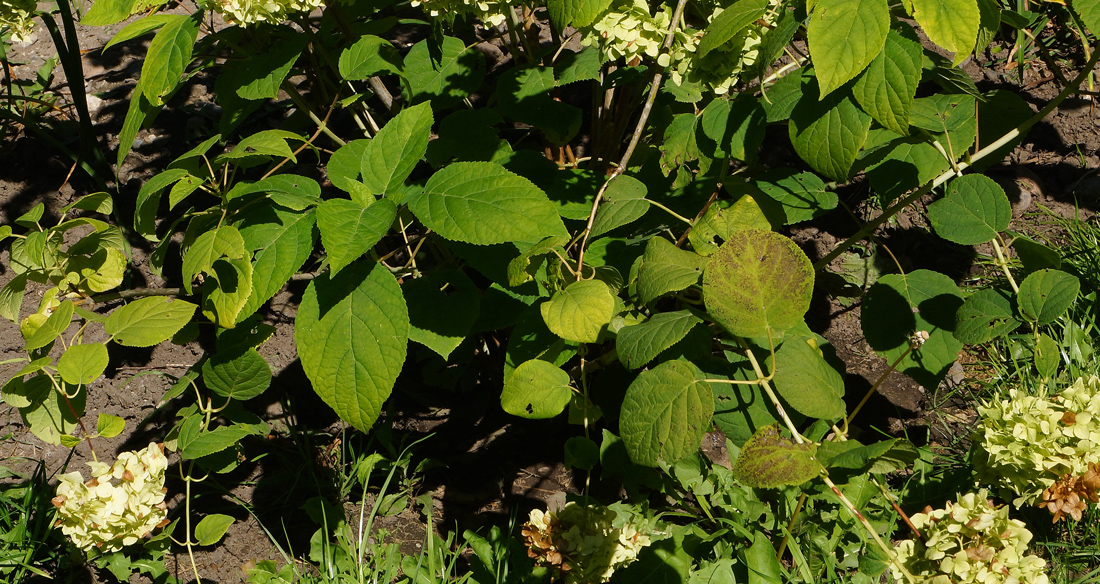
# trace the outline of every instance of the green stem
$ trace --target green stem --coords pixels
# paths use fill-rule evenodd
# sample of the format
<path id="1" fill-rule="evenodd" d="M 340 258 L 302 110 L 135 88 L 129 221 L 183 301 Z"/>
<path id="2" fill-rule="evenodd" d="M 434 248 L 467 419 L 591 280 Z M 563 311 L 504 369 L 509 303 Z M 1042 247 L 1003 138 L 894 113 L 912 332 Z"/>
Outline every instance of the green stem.
<path id="1" fill-rule="evenodd" d="M 1090 75 L 1100 57 L 1100 51 L 1094 50 L 1092 56 L 1075 79 L 1043 108 L 1029 119 L 974 154 L 969 162 L 960 162 L 957 169 L 950 169 L 885 210 L 880 216 L 869 222 L 813 265 L 815 271 L 820 271 L 841 254 L 866 237 L 899 212 L 935 188 L 940 186 L 958 175 L 969 166 L 991 154 L 1018 137 L 1022 135 L 1052 112 L 1061 102 L 1076 92 L 1081 83 Z"/>
<path id="2" fill-rule="evenodd" d="M 1011 287 L 1015 294 L 1019 295 L 1019 288 L 1009 268 L 1008 263 L 1003 253 L 999 240 L 999 235 L 992 240 L 993 246 L 997 256 L 997 264 L 1006 276 Z"/>

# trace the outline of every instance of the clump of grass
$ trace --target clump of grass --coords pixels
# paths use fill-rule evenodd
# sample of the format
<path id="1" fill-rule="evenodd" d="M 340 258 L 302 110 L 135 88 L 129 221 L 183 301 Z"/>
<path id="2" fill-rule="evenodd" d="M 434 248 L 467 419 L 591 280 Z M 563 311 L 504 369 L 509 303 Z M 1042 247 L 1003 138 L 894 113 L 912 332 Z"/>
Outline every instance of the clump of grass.
<path id="1" fill-rule="evenodd" d="M 47 568 L 63 563 L 65 556 L 64 544 L 52 529 L 55 511 L 50 499 L 54 490 L 49 487 L 43 463 L 39 460 L 32 473 L 26 476 L 16 472 L 5 466 L 0 466 L 0 580 L 12 584 L 19 584 L 34 576 L 46 578 L 52 577 Z"/>

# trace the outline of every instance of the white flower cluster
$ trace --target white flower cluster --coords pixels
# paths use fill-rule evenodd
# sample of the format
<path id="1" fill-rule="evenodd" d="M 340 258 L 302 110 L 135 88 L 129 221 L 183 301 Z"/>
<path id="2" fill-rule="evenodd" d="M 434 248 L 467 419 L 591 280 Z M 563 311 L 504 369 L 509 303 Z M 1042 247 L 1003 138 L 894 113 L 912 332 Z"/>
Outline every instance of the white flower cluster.
<path id="1" fill-rule="evenodd" d="M 152 443 L 142 451 L 122 453 L 113 465 L 100 462 L 89 462 L 92 478 L 85 482 L 79 471 L 60 476 L 56 497 L 51 501 L 59 510 L 60 518 L 57 523 L 74 544 L 85 550 L 96 548 L 103 552 L 113 552 L 133 543 L 167 521 L 164 482 L 167 459 L 160 444 Z"/>
<path id="2" fill-rule="evenodd" d="M 642 548 L 650 544 L 650 526 L 640 518 L 629 513 L 617 517 L 616 511 L 600 505 L 581 505 L 571 502 L 556 513 L 545 513 L 537 509 L 531 512 L 529 521 L 522 530 L 531 557 L 535 558 L 537 563 L 555 570 L 567 584 L 595 584 L 607 582 L 615 571 L 633 562 Z"/>
<path id="3" fill-rule="evenodd" d="M 503 1 L 466 0 L 412 0 L 411 6 L 423 6 L 432 18 L 450 14 L 475 16 L 487 26 L 498 26 L 506 20 L 507 11 L 513 8 Z"/>
<path id="4" fill-rule="evenodd" d="M 279 23 L 287 20 L 291 14 L 302 13 L 307 13 L 324 6 L 324 0 L 200 0 L 203 7 L 222 14 L 227 22 L 244 26 L 250 25 L 258 22 Z"/>
<path id="5" fill-rule="evenodd" d="M 972 462 L 980 480 L 999 487 L 1005 492 L 1017 495 L 1013 502 L 1017 507 L 1041 503 L 1043 492 L 1064 475 L 1082 475 L 1087 472 L 1089 463 L 1100 463 L 1100 377 L 1079 378 L 1073 385 L 1051 399 L 1020 394 L 1018 390 L 1010 390 L 1009 399 L 994 402 L 977 408 L 981 418 L 974 432 Z"/>
<path id="6" fill-rule="evenodd" d="M 758 56 L 764 28 L 761 23 L 751 23 L 723 45 L 698 58 L 696 53 L 703 31 L 677 29 L 669 53 L 661 52 L 672 14 L 668 6 L 663 5 L 656 14 L 650 15 L 649 4 L 644 0 L 620 0 L 598 21 L 588 29 L 583 29 L 582 45 L 597 48 L 605 60 L 624 59 L 629 65 L 644 57 L 655 60 L 660 67 L 670 67 L 670 79 L 679 86 L 685 82 L 700 83 L 710 88 L 715 94 L 724 95 L 736 84 L 743 69 L 754 64 Z M 770 22 L 775 21 L 777 0 L 773 0 L 771 9 L 764 20 Z M 712 22 L 723 10 L 717 7 L 707 21 Z"/>
<path id="7" fill-rule="evenodd" d="M 34 13 L 37 9 L 37 3 L 33 0 L 0 0 L 0 33 L 7 29 L 11 32 L 11 41 L 18 43 L 28 43 L 34 27 Z"/>
<path id="8" fill-rule="evenodd" d="M 975 493 L 969 493 L 961 497 L 957 504 L 948 503 L 945 508 L 912 515 L 911 521 L 923 536 L 923 540 L 904 540 L 895 547 L 899 562 L 922 584 L 1048 584 L 1044 560 L 1034 555 L 1027 555 L 1027 545 L 1033 537 L 1021 521 L 1008 518 L 1008 507 L 997 508 L 987 499 L 985 489 Z M 907 582 L 898 567 L 892 565 L 892 571 L 895 582 Z"/>

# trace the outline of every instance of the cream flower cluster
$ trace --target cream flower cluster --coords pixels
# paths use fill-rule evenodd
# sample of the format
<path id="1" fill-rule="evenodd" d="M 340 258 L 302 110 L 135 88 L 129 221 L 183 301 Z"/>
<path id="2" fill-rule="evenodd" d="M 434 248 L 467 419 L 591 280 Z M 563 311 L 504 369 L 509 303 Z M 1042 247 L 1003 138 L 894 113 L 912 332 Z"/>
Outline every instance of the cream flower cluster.
<path id="1" fill-rule="evenodd" d="M 422 6 L 433 17 L 452 14 L 474 16 L 487 26 L 498 26 L 506 20 L 507 11 L 512 9 L 505 1 L 464 0 L 412 0 L 411 6 Z"/>
<path id="2" fill-rule="evenodd" d="M 57 523 L 74 544 L 85 550 L 96 548 L 103 552 L 112 552 L 132 544 L 166 521 L 166 512 L 164 480 L 167 461 L 162 445 L 152 443 L 144 450 L 122 453 L 113 465 L 100 462 L 89 462 L 92 478 L 85 482 L 79 471 L 60 476 L 56 497 L 51 501 L 59 510 L 60 518 Z"/>
<path id="3" fill-rule="evenodd" d="M 650 544 L 649 526 L 639 518 L 628 513 L 618 519 L 615 511 L 600 505 L 581 505 L 571 502 L 556 513 L 545 513 L 537 509 L 531 512 L 529 522 L 523 527 L 523 534 L 529 547 L 529 554 L 538 564 L 550 567 L 559 573 L 567 584 L 594 584 L 607 582 L 615 571 L 633 562 L 642 548 Z"/>
<path id="4" fill-rule="evenodd" d="M 12 42 L 23 43 L 29 42 L 34 26 L 34 13 L 37 8 L 37 3 L 33 0 L 0 0 L 0 33 L 6 29 L 10 30 Z"/>
<path id="5" fill-rule="evenodd" d="M 672 13 L 669 7 L 663 5 L 656 14 L 650 14 L 649 5 L 645 0 L 620 0 L 603 17 L 584 32 L 581 43 L 599 50 L 604 60 L 615 60 L 621 58 L 628 64 L 644 57 L 654 60 L 662 67 L 670 67 L 670 80 L 679 86 L 685 82 L 700 83 L 710 88 L 715 94 L 724 95 L 736 84 L 743 69 L 754 64 L 758 56 L 764 28 L 762 24 L 751 23 L 723 45 L 698 58 L 696 53 L 703 31 L 677 29 L 670 51 L 666 54 L 661 51 L 671 20 Z M 772 8 L 764 20 L 774 21 L 779 0 L 773 0 Z M 712 22 L 723 10 L 717 7 L 707 21 Z"/>
<path id="6" fill-rule="evenodd" d="M 200 0 L 203 7 L 222 14 L 227 22 L 246 26 L 259 22 L 278 23 L 287 20 L 290 15 L 298 13 L 307 13 L 324 6 L 324 0 Z"/>
<path id="7" fill-rule="evenodd" d="M 1071 387 L 1051 399 L 1020 394 L 1018 390 L 1010 390 L 1009 399 L 997 401 L 977 408 L 981 418 L 974 432 L 972 462 L 980 480 L 998 486 L 1008 499 L 1008 492 L 1016 496 L 1013 502 L 1017 507 L 1041 503 L 1043 492 L 1065 474 L 1082 475 L 1087 472 L 1089 463 L 1100 463 L 1100 377 L 1079 378 Z"/>
<path id="8" fill-rule="evenodd" d="M 904 540 L 895 547 L 899 562 L 922 584 L 1048 584 L 1044 560 L 1034 555 L 1027 555 L 1027 545 L 1033 537 L 1021 521 L 1008 518 L 1008 507 L 996 508 L 986 497 L 987 493 L 983 490 L 962 496 L 955 505 L 949 502 L 945 508 L 913 515 L 910 520 L 923 536 L 923 540 Z M 907 582 L 898 567 L 892 565 L 892 571 L 895 582 Z"/>

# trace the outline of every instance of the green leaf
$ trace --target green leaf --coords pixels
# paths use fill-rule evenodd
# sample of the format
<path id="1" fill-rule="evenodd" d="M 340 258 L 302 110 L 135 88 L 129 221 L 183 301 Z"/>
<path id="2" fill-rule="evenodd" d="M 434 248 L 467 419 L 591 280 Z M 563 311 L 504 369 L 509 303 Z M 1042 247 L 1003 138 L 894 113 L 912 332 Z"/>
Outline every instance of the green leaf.
<path id="1" fill-rule="evenodd" d="M 893 448 L 898 439 L 891 439 L 864 446 L 856 440 L 847 440 L 842 442 L 828 441 L 822 443 L 818 449 L 817 458 L 820 463 L 827 468 L 834 468 L 857 469 L 863 471 L 868 470 L 877 458 L 881 457 Z"/>
<path id="2" fill-rule="evenodd" d="M 477 286 L 461 271 L 450 267 L 433 271 L 420 278 L 408 281 L 401 287 L 409 308 L 410 329 L 409 338 L 433 350 L 445 360 L 467 337 L 480 312 L 480 296 Z"/>
<path id="3" fill-rule="evenodd" d="M 936 388 L 964 345 L 953 336 L 958 308 L 963 304 L 962 294 L 952 280 L 943 274 L 927 270 L 916 270 L 907 274 L 892 274 L 880 277 L 870 288 L 864 298 L 861 315 L 863 332 L 869 345 L 890 363 L 901 357 L 908 349 L 912 335 L 917 331 L 929 332 L 929 338 L 918 348 L 909 353 L 898 365 L 897 369 L 909 376 L 926 388 Z"/>
<path id="4" fill-rule="evenodd" d="M 928 210 L 929 218 L 937 234 L 947 240 L 963 245 L 973 245 L 987 242 L 995 238 L 1001 232 L 1008 228 L 1012 215 L 1011 204 L 1001 187 L 990 178 L 979 174 L 972 174 L 956 178 L 949 185 L 945 197 L 929 206 Z"/>
<path id="5" fill-rule="evenodd" d="M 900 135 L 909 135 L 909 119 L 917 87 L 921 79 L 922 67 L 922 49 L 918 40 L 906 36 L 892 29 L 888 34 L 881 52 L 874 59 L 853 86 L 852 93 L 857 103 L 877 122 L 886 128 Z"/>
<path id="6" fill-rule="evenodd" d="M 190 63 L 201 19 L 201 11 L 192 16 L 180 15 L 170 20 L 166 20 L 151 42 L 142 67 L 142 93 L 151 105 L 160 106 L 164 104 L 164 98 L 176 89 L 186 68 Z"/>
<path id="7" fill-rule="evenodd" d="M 508 282 L 509 287 L 517 287 L 533 279 L 532 274 L 529 270 L 532 258 L 551 255 L 556 253 L 564 253 L 562 247 L 570 241 L 568 237 L 551 236 L 542 240 L 510 261 L 507 268 Z M 541 262 L 536 264 L 536 269 L 541 266 Z"/>
<path id="8" fill-rule="evenodd" d="M 551 363 L 540 359 L 533 359 L 519 365 L 507 379 L 501 397 L 502 408 L 510 414 L 529 419 L 539 419 L 552 418 L 562 413 L 572 397 L 571 381 L 568 373 Z"/>
<path id="9" fill-rule="evenodd" d="M 769 230 L 782 224 L 782 212 L 779 206 L 767 196 L 757 193 L 757 199 L 749 194 L 743 194 L 733 201 L 716 200 L 704 214 L 694 222 L 688 238 L 694 250 L 700 255 L 709 256 L 718 250 L 719 244 L 729 239 L 732 233 L 748 229 Z M 726 187 L 733 191 L 734 180 Z M 768 212 L 760 205 L 767 206 Z M 774 223 L 769 219 L 769 215 L 774 219 Z M 754 190 L 749 186 L 748 191 Z"/>
<path id="10" fill-rule="evenodd" d="M 648 241 L 638 271 L 637 291 L 641 304 L 648 304 L 665 294 L 682 290 L 697 283 L 708 260 L 696 253 L 676 248 L 674 244 L 657 235 Z"/>
<path id="11" fill-rule="evenodd" d="M 433 109 L 441 110 L 455 104 L 479 88 L 485 75 L 485 62 L 481 52 L 475 47 L 467 48 L 462 40 L 452 37 L 444 37 L 438 49 L 430 48 L 430 44 L 437 42 L 433 39 L 426 39 L 414 45 L 405 58 L 405 76 L 408 81 L 411 94 L 411 104 L 431 99 Z"/>
<path id="12" fill-rule="evenodd" d="M 584 470 L 591 470 L 599 461 L 600 452 L 599 447 L 593 440 L 582 436 L 575 436 L 568 439 L 565 444 L 564 458 L 564 462 L 568 468 L 576 468 Z"/>
<path id="13" fill-rule="evenodd" d="M 229 528 L 235 521 L 233 517 L 221 514 L 213 514 L 203 517 L 195 527 L 195 537 L 198 546 L 210 546 L 219 542 Z"/>
<path id="14" fill-rule="evenodd" d="M 537 67 L 514 68 L 503 73 L 498 80 L 496 94 L 498 101 L 497 110 L 513 120 L 530 125 L 540 130 L 552 145 L 561 146 L 569 143 L 578 133 L 582 124 L 582 111 L 575 106 L 554 99 L 550 94 L 555 86 L 553 70 L 549 67 L 535 66 Z"/>
<path id="15" fill-rule="evenodd" d="M 102 375 L 109 363 L 108 351 L 105 345 L 101 343 L 71 345 L 58 360 L 58 373 L 65 382 L 74 385 L 89 384 Z"/>
<path id="16" fill-rule="evenodd" d="M 764 108 L 758 100 L 747 94 L 739 94 L 733 100 L 715 99 L 703 110 L 700 121 L 700 127 L 707 136 L 716 143 L 718 150 L 712 154 L 717 157 L 729 156 L 735 159 L 755 163 L 757 152 L 766 134 L 767 115 Z"/>
<path id="17" fill-rule="evenodd" d="M 552 363 L 556 366 L 562 365 L 575 354 L 575 347 L 567 347 L 564 341 L 548 329 L 541 315 L 541 303 L 535 303 L 529 307 L 520 315 L 511 332 L 505 354 L 504 375 L 505 382 L 518 365 L 532 359 L 541 359 Z"/>
<path id="18" fill-rule="evenodd" d="M 1025 319 L 1041 326 L 1049 325 L 1066 312 L 1076 298 L 1080 290 L 1080 282 L 1077 277 L 1059 270 L 1044 269 L 1032 273 L 1021 282 L 1017 299 L 1020 313 Z"/>
<path id="19" fill-rule="evenodd" d="M 376 75 L 401 73 L 404 67 L 401 56 L 389 41 L 373 35 L 363 35 L 353 44 L 345 48 L 339 58 L 338 67 L 342 78 L 346 80 L 364 80 Z"/>
<path id="20" fill-rule="evenodd" d="M 203 380 L 208 389 L 221 396 L 242 401 L 261 395 L 271 384 L 272 375 L 270 367 L 261 355 L 252 347 L 242 353 L 236 354 L 226 354 L 220 351 L 203 363 L 202 370 Z"/>
<path id="21" fill-rule="evenodd" d="M 546 4 L 549 16 L 557 30 L 564 30 L 568 25 L 576 28 L 587 27 L 595 23 L 598 19 L 612 4 L 611 0 L 548 0 Z"/>
<path id="22" fill-rule="evenodd" d="M 814 273 L 810 261 L 793 241 L 775 232 L 750 229 L 732 234 L 730 239 L 710 258 L 703 276 L 703 293 L 705 305 L 715 321 L 735 335 L 746 337 L 767 337 L 770 331 L 780 333 L 802 322 L 808 308 L 813 289 Z"/>
<path id="23" fill-rule="evenodd" d="M 615 311 L 615 298 L 608 286 L 602 281 L 593 279 L 578 281 L 555 293 L 550 300 L 541 305 L 540 310 L 547 327 L 555 334 L 567 341 L 582 343 L 592 343 L 597 341 L 601 331 L 611 321 Z"/>
<path id="24" fill-rule="evenodd" d="M 675 115 L 664 131 L 664 138 L 659 147 L 661 154 L 661 168 L 666 176 L 686 163 L 699 159 L 703 155 L 698 143 L 697 129 L 701 121 L 701 117 L 689 112 Z"/>
<path id="25" fill-rule="evenodd" d="M 285 26 L 281 26 L 277 29 L 281 34 L 271 34 L 279 40 L 272 47 L 254 47 L 249 51 L 236 54 L 242 59 L 241 66 L 232 71 L 235 92 L 240 98 L 251 100 L 276 99 L 281 86 L 293 66 L 307 46 L 308 37 L 291 30 Z"/>
<path id="26" fill-rule="evenodd" d="M 822 98 L 843 85 L 864 70 L 881 51 L 890 27 L 890 16 L 889 7 L 886 0 L 819 0 L 816 4 L 807 27 L 807 37 L 809 49 L 817 74 Z"/>
<path id="27" fill-rule="evenodd" d="M 816 218 L 835 208 L 839 202 L 835 192 L 827 191 L 825 183 L 817 176 L 810 172 L 801 172 L 787 168 L 778 168 L 759 175 L 752 184 L 769 197 L 780 204 L 785 218 L 784 223 L 788 225 Z"/>
<path id="28" fill-rule="evenodd" d="M 976 0 L 912 0 L 913 16 L 932 42 L 955 54 L 952 65 L 958 65 L 972 52 L 975 46 L 981 16 Z"/>
<path id="29" fill-rule="evenodd" d="M 185 292 L 192 293 L 191 282 L 195 275 L 201 272 L 208 273 L 212 270 L 215 262 L 221 258 L 238 259 L 245 258 L 247 254 L 243 238 L 237 228 L 229 225 L 224 225 L 203 233 L 193 242 L 184 255 L 182 265 L 182 273 Z"/>
<path id="30" fill-rule="evenodd" d="M 1100 0 L 1075 0 L 1071 3 L 1071 7 L 1077 14 L 1090 32 L 1095 36 L 1100 29 Z"/>
<path id="31" fill-rule="evenodd" d="M 343 419 L 356 428 L 366 432 L 373 425 L 405 361 L 410 326 L 407 308 L 399 285 L 385 267 L 373 262 L 361 262 L 347 268 L 334 278 L 327 274 L 313 280 L 306 290 L 295 321 L 295 341 L 303 367 L 317 394 Z"/>
<path id="32" fill-rule="evenodd" d="M 1011 244 L 1023 266 L 1025 275 L 1044 268 L 1060 268 L 1062 263 L 1061 255 L 1056 251 L 1045 245 L 1036 242 L 1023 236 L 1018 235 L 1013 239 Z"/>
<path id="33" fill-rule="evenodd" d="M 152 240 L 157 240 L 155 221 L 157 217 L 161 199 L 161 191 L 189 175 L 188 170 L 177 168 L 175 169 L 168 169 L 156 175 L 144 183 L 139 191 L 137 198 L 134 225 L 136 231 L 147 239 Z"/>
<path id="34" fill-rule="evenodd" d="M 122 167 L 127 155 L 131 150 L 138 132 L 144 123 L 151 123 L 161 108 L 153 106 L 144 94 L 145 80 L 143 76 L 137 83 L 132 91 L 127 111 L 119 137 L 119 144 L 116 159 L 116 164 L 118 168 Z"/>
<path id="35" fill-rule="evenodd" d="M 407 108 L 390 121 L 367 143 L 362 154 L 361 171 L 363 182 L 369 191 L 374 194 L 390 193 L 400 188 L 415 166 L 425 154 L 431 134 L 431 129 L 434 119 L 430 104 L 426 103 Z"/>
<path id="36" fill-rule="evenodd" d="M 495 163 L 483 162 L 461 162 L 451 164 L 431 177 L 423 190 L 408 199 L 409 209 L 428 227 L 448 239 L 480 245 L 520 241 L 536 242 L 550 236 L 567 236 L 564 224 L 544 192 L 526 179 L 510 172 Z"/>
<path id="37" fill-rule="evenodd" d="M 980 16 L 979 25 L 974 52 L 977 54 L 983 52 L 990 44 L 993 39 L 1000 30 L 1002 8 L 997 0 L 977 0 Z"/>
<path id="38" fill-rule="evenodd" d="M 25 348 L 28 352 L 44 347 L 51 343 L 69 327 L 74 310 L 74 306 L 72 300 L 66 300 L 53 310 L 43 324 L 27 340 Z"/>
<path id="39" fill-rule="evenodd" d="M 97 420 L 96 433 L 103 438 L 112 438 L 121 434 L 125 427 L 125 421 L 120 417 L 108 414 L 100 413 Z"/>
<path id="40" fill-rule="evenodd" d="M 977 135 L 976 104 L 975 97 L 968 95 L 955 95 L 940 94 L 914 100 L 910 121 L 911 125 L 930 131 L 948 153 L 958 160 L 973 146 Z"/>
<path id="41" fill-rule="evenodd" d="M 1045 334 L 1040 334 L 1036 343 L 1034 359 L 1036 368 L 1040 376 L 1045 379 L 1052 379 L 1056 373 L 1061 360 L 1061 354 L 1059 346 L 1052 338 Z"/>
<path id="42" fill-rule="evenodd" d="M 237 444 L 245 437 L 256 432 L 245 425 L 235 424 L 230 426 L 221 426 L 209 431 L 200 432 L 190 440 L 185 441 L 183 430 L 181 429 L 179 441 L 179 451 L 182 458 L 187 459 L 196 459 L 223 451 Z"/>
<path id="43" fill-rule="evenodd" d="M 886 205 L 906 192 L 932 180 L 950 167 L 949 161 L 931 144 L 925 141 L 921 136 L 914 135 L 907 137 L 900 137 L 872 153 L 861 162 L 871 164 L 866 172 L 872 188 L 878 196 L 881 204 Z"/>
<path id="44" fill-rule="evenodd" d="M 982 289 L 969 296 L 957 311 L 957 325 L 953 334 L 956 339 L 965 344 L 981 344 L 1010 333 L 1023 324 L 1015 315 L 1011 295 L 1005 291 L 993 289 Z"/>
<path id="45" fill-rule="evenodd" d="M 381 199 L 365 208 L 351 201 L 344 199 L 329 199 L 320 205 L 317 211 L 317 224 L 334 276 L 377 244 L 390 228 L 397 215 L 397 206 L 390 199 Z"/>
<path id="46" fill-rule="evenodd" d="M 646 199 L 647 189 L 644 183 L 632 177 L 621 175 L 609 184 L 604 194 L 604 199 L 597 211 L 590 236 L 594 238 L 621 226 L 629 224 L 642 217 L 648 211 L 649 203 Z"/>
<path id="47" fill-rule="evenodd" d="M 748 569 L 748 584 L 775 584 L 784 580 L 782 567 L 776 555 L 775 549 L 767 536 L 759 531 L 754 532 L 752 545 L 739 553 Z"/>
<path id="48" fill-rule="evenodd" d="M 684 338 L 691 329 L 704 320 L 685 310 L 657 314 L 647 321 L 637 325 L 623 327 L 617 334 L 616 349 L 619 360 L 629 369 L 639 369 L 655 358 L 662 352 Z"/>
<path id="49" fill-rule="evenodd" d="M 0 316 L 12 322 L 17 322 L 19 317 L 20 310 L 25 293 L 25 289 L 28 279 L 28 275 L 24 273 L 16 275 L 2 287 L 0 287 Z"/>
<path id="50" fill-rule="evenodd" d="M 808 417 L 830 420 L 838 420 L 845 416 L 847 409 L 843 399 L 844 391 L 844 380 L 840 373 L 827 363 L 816 345 L 811 346 L 810 341 L 796 336 L 785 341 L 776 353 L 773 367 L 775 388 L 779 393 L 795 410 Z"/>
<path id="51" fill-rule="evenodd" d="M 714 395 L 702 372 L 691 362 L 676 360 L 664 362 L 650 370 L 642 372 L 628 388 L 622 404 L 619 429 L 631 459 L 638 465 L 657 467 L 661 461 L 671 463 L 698 450 L 704 434 L 710 429 L 710 421 L 714 411 Z"/>
<path id="52" fill-rule="evenodd" d="M 130 23 L 117 32 L 101 50 L 101 53 L 106 51 L 112 46 L 144 35 L 152 31 L 160 28 L 165 24 L 178 19 L 181 15 L 171 14 L 153 14 Z M 87 20 L 98 7 L 112 3 L 112 0 L 100 1 L 95 3 L 82 21 L 82 24 L 87 24 Z M 123 20 L 131 16 L 127 14 L 119 20 Z M 134 4 L 139 0 L 133 0 Z"/>
<path id="53" fill-rule="evenodd" d="M 106 192 L 97 192 L 81 197 L 75 201 L 66 205 L 61 209 L 62 213 L 66 213 L 74 209 L 85 210 L 107 215 L 111 213 L 113 209 L 113 202 L 110 194 Z M 1 236 L 4 229 L 0 229 Z M 3 226 L 8 228 L 10 231 L 10 226 Z M 4 237 L 0 237 L 1 242 Z"/>
<path id="54" fill-rule="evenodd" d="M 105 332 L 112 336 L 112 340 L 120 345 L 136 347 L 146 347 L 155 345 L 169 339 L 185 325 L 189 322 L 197 306 L 189 302 L 161 297 L 148 297 L 134 301 L 112 312 L 104 325 Z"/>
<path id="55" fill-rule="evenodd" d="M 360 180 L 363 162 L 363 155 L 370 140 L 361 139 L 351 141 L 337 149 L 330 158 L 326 167 L 329 179 L 334 186 L 349 193 L 354 201 L 365 207 L 374 201 L 376 193 L 371 193 Z"/>
<path id="56" fill-rule="evenodd" d="M 140 0 L 97 0 L 84 14 L 80 21 L 81 25 L 100 27 L 118 23 L 129 18 L 141 4 Z M 154 17 L 151 16 L 136 22 L 142 22 Z M 113 40 L 103 50 L 118 41 Z M 132 23 L 125 28 L 128 28 L 136 23 Z"/>
<path id="57" fill-rule="evenodd" d="M 732 467 L 734 477 L 743 484 L 753 488 L 774 488 L 789 485 L 799 485 L 819 475 L 822 467 L 814 458 L 817 448 L 811 443 L 799 444 L 779 434 L 778 427 L 773 424 L 759 429 L 749 441 L 745 443 Z"/>
<path id="58" fill-rule="evenodd" d="M 278 206 L 256 204 L 237 226 L 247 247 L 255 252 L 252 264 L 252 288 L 247 301 L 238 315 L 238 319 L 246 318 L 254 313 L 280 290 L 283 286 L 308 259 L 314 247 L 314 235 L 317 213 L 312 209 L 302 212 L 290 212 Z"/>
<path id="59" fill-rule="evenodd" d="M 765 95 L 761 99 L 761 106 L 765 109 L 768 123 L 782 121 L 788 119 L 797 105 L 801 100 L 804 94 L 803 81 L 801 75 L 794 73 L 780 78 L 777 82 L 765 91 Z"/>
<path id="60" fill-rule="evenodd" d="M 800 157 L 819 173 L 839 182 L 846 182 L 856 156 L 866 141 L 872 118 L 859 109 L 846 91 L 834 91 L 820 101 L 814 98 L 813 86 L 817 82 L 812 80 L 804 88 L 802 97 L 791 113 L 789 132 L 793 147 Z"/>
<path id="61" fill-rule="evenodd" d="M 295 156 L 287 141 L 289 140 L 304 141 L 302 137 L 292 132 L 281 130 L 273 129 L 259 132 L 248 136 L 243 139 L 229 152 L 218 156 L 215 160 L 215 165 L 228 161 L 245 159 L 250 157 L 267 156 L 286 158 L 293 162 L 297 162 Z"/>
<path id="62" fill-rule="evenodd" d="M 695 53 L 695 59 L 701 60 L 710 52 L 725 44 L 749 24 L 759 19 L 764 13 L 768 6 L 768 0 L 739 0 L 726 8 L 708 25 Z"/>
<path id="63" fill-rule="evenodd" d="M 223 328 L 233 328 L 239 320 L 240 313 L 252 293 L 252 265 L 248 257 L 237 259 L 218 259 L 214 264 L 202 287 L 203 298 L 202 313 L 210 320 Z"/>
<path id="64" fill-rule="evenodd" d="M 18 409 L 25 426 L 29 427 L 36 437 L 49 444 L 55 445 L 60 444 L 61 436 L 71 433 L 79 427 L 78 417 L 84 414 L 87 395 L 87 391 L 78 391 L 75 396 L 66 400 L 54 387 L 49 376 L 42 373 L 27 380 L 13 380 L 4 386 L 5 400 L 10 395 L 17 395 L 30 405 Z"/>

